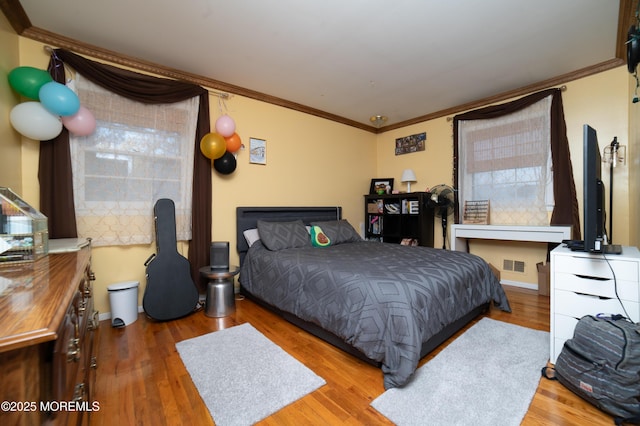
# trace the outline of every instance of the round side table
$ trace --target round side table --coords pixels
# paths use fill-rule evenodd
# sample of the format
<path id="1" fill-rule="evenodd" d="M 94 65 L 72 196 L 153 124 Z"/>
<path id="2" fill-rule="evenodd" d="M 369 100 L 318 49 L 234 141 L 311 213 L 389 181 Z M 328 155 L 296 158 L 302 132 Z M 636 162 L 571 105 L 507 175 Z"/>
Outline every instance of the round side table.
<path id="1" fill-rule="evenodd" d="M 230 266 L 228 270 L 216 269 L 211 269 L 209 265 L 199 269 L 200 275 L 209 279 L 206 292 L 205 315 L 211 317 L 222 317 L 230 315 L 235 312 L 235 302 L 233 280 L 233 276 L 237 275 L 240 270 L 238 266 Z"/>

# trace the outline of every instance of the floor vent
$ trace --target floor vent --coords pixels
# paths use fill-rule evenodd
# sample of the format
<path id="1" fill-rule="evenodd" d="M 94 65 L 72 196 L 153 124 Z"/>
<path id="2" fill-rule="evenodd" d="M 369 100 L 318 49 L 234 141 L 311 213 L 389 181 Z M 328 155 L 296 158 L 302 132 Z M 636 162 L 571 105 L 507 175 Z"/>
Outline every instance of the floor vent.
<path id="1" fill-rule="evenodd" d="M 514 264 L 513 260 L 509 260 L 505 259 L 503 261 L 503 270 L 508 271 L 513 271 L 514 265 Z"/>
<path id="2" fill-rule="evenodd" d="M 523 273 L 525 272 L 525 262 L 523 261 L 504 259 L 503 262 L 503 270 L 507 271 L 511 271 Z"/>

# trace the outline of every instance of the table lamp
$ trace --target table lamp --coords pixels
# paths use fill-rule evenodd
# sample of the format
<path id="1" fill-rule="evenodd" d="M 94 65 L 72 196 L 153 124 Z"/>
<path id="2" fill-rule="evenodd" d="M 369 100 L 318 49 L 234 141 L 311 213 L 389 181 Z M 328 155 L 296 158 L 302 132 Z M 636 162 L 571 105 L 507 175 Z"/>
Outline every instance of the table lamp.
<path id="1" fill-rule="evenodd" d="M 401 181 L 402 182 L 406 182 L 407 184 L 407 192 L 410 193 L 411 191 L 411 182 L 415 182 L 418 180 L 417 179 L 413 170 L 411 169 L 405 169 L 402 174 Z"/>

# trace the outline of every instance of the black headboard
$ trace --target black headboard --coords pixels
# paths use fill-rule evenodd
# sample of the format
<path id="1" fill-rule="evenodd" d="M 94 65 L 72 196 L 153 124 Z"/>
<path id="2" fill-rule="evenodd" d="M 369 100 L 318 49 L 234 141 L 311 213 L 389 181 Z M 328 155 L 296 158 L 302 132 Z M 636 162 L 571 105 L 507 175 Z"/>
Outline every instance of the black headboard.
<path id="1" fill-rule="evenodd" d="M 312 222 L 317 221 L 322 221 L 337 220 L 342 218 L 342 208 L 338 206 L 332 207 L 237 207 L 236 212 L 236 219 L 237 233 L 236 237 L 237 245 L 237 249 L 240 259 L 240 265 L 244 261 L 244 257 L 249 248 L 243 234 L 244 230 L 256 228 L 258 220 L 275 221 L 291 221 L 299 219 L 307 225 Z"/>

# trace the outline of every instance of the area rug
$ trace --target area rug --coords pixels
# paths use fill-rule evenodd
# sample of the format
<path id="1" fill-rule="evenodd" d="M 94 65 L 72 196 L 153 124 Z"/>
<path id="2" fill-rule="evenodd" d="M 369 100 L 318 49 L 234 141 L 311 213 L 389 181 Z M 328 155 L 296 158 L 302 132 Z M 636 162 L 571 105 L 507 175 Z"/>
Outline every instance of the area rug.
<path id="1" fill-rule="evenodd" d="M 526 328 L 487 318 L 483 318 L 450 344 L 430 361 L 417 370 L 412 380 L 405 387 L 389 389 L 371 403 L 373 407 L 397 425 L 512 425 L 516 426 L 520 424 L 536 391 L 541 376 L 540 372 L 549 358 L 549 333 Z"/>
<path id="2" fill-rule="evenodd" d="M 263 335 L 249 323 L 237 326 L 176 343 L 176 347 L 193 381 L 217 426 L 234 425 L 250 425 L 272 414 L 323 385 L 326 382 Z"/>

